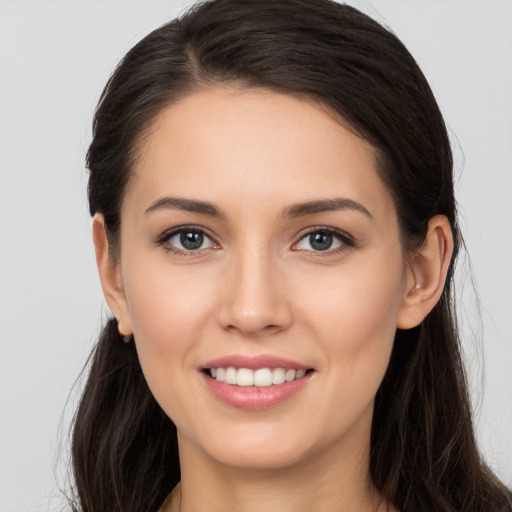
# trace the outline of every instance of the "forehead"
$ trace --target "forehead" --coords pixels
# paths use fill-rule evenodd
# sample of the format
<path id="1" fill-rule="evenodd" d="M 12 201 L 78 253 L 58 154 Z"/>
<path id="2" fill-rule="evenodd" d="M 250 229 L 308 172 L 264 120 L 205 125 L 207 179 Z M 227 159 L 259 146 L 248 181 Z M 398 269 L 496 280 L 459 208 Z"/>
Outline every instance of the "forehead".
<path id="1" fill-rule="evenodd" d="M 370 209 L 379 210 L 389 209 L 391 198 L 377 172 L 375 152 L 371 145 L 337 120 L 319 105 L 303 99 L 262 89 L 241 90 L 218 88 L 194 93 L 163 110 L 157 117 L 147 132 L 141 147 L 140 157 L 128 195 L 146 203 L 166 194 L 208 200 L 228 202 L 239 198 L 246 206 L 262 207 L 262 202 L 267 201 L 267 208 L 274 203 L 292 203 L 341 195 L 370 203 Z"/>

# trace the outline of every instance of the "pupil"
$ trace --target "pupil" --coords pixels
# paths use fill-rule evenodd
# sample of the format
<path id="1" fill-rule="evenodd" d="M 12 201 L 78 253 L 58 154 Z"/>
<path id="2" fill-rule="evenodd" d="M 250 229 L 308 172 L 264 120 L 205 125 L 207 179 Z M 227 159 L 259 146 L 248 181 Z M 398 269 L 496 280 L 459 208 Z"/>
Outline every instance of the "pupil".
<path id="1" fill-rule="evenodd" d="M 313 248 L 320 251 L 326 250 L 330 248 L 332 244 L 332 235 L 328 233 L 317 233 L 310 235 L 310 243 Z"/>
<path id="2" fill-rule="evenodd" d="M 204 237 L 202 233 L 196 232 L 185 232 L 180 234 L 180 241 L 183 247 L 188 250 L 195 250 L 200 248 L 203 242 Z"/>

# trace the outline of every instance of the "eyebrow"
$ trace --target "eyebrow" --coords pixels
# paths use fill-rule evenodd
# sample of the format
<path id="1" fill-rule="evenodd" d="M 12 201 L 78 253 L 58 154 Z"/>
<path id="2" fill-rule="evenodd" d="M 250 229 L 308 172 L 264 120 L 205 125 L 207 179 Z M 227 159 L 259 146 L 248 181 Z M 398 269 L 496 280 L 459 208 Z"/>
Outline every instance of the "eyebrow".
<path id="1" fill-rule="evenodd" d="M 361 204 L 353 200 L 346 198 L 335 198 L 333 199 L 329 199 L 310 201 L 293 205 L 285 209 L 283 216 L 285 218 L 293 218 L 325 212 L 331 211 L 348 210 L 354 210 L 363 213 L 371 219 L 373 218 L 369 211 Z"/>
<path id="2" fill-rule="evenodd" d="M 300 203 L 287 207 L 282 214 L 282 218 L 296 218 L 308 215 L 331 211 L 348 210 L 354 210 L 363 213 L 371 219 L 373 218 L 369 211 L 361 204 L 353 200 L 346 198 L 335 198 L 333 199 L 327 199 L 317 200 Z M 199 214 L 220 218 L 225 216 L 223 212 L 213 204 L 205 201 L 196 200 L 174 197 L 164 197 L 157 200 L 145 210 L 145 214 L 161 209 L 176 209 Z"/>
<path id="3" fill-rule="evenodd" d="M 189 212 L 201 214 L 216 217 L 224 217 L 224 215 L 216 206 L 211 203 L 203 201 L 172 197 L 163 197 L 154 202 L 154 203 L 145 210 L 145 215 L 159 209 L 177 209 Z"/>

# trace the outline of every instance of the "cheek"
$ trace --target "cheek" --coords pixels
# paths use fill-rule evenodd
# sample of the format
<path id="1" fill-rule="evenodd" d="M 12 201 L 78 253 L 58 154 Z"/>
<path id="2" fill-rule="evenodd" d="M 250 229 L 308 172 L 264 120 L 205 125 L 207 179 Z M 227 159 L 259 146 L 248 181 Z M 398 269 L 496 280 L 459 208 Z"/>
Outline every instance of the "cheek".
<path id="1" fill-rule="evenodd" d="M 354 265 L 342 265 L 337 269 L 330 269 L 326 272 L 317 272 L 309 284 L 301 292 L 306 309 L 314 313 L 310 316 L 319 320 L 318 324 L 326 329 L 330 329 L 343 338 L 352 339 L 357 332 L 373 332 L 377 335 L 384 327 L 384 332 L 395 331 L 399 307 L 402 301 L 404 282 L 404 268 L 401 262 L 401 256 L 390 255 L 386 252 L 376 258 L 359 258 Z"/>
<path id="2" fill-rule="evenodd" d="M 140 364 L 149 386 L 157 400 L 171 417 L 173 411 L 169 411 L 163 404 L 174 404 L 178 406 L 174 392 L 181 384 L 178 378 L 172 378 L 186 371 L 196 371 L 194 364 L 197 360 L 196 351 L 205 330 L 205 323 L 211 318 L 213 303 L 212 276 L 196 269 L 175 271 L 164 263 L 160 265 L 152 265 L 142 273 L 135 264 L 133 270 L 127 273 L 130 277 L 125 283 L 125 287 Z"/>
<path id="3" fill-rule="evenodd" d="M 363 403 L 372 399 L 380 384 L 388 365 L 396 330 L 397 317 L 402 300 L 404 273 L 401 256 L 391 259 L 384 254 L 380 259 L 373 259 L 371 265 L 361 259 L 361 266 L 340 268 L 336 276 L 326 274 L 323 283 L 321 276 L 317 276 L 315 284 L 316 293 L 304 293 L 302 316 L 307 320 L 309 329 L 315 332 L 326 356 L 326 364 L 331 367 L 331 379 L 339 381 L 339 394 L 350 389 L 346 400 Z"/>
<path id="4" fill-rule="evenodd" d="M 164 263 L 160 265 L 152 265 L 150 269 L 140 272 L 134 264 L 134 271 L 127 272 L 130 278 L 125 287 L 128 300 L 128 304 L 135 334 L 140 341 L 145 344 L 150 344 L 156 349 L 164 350 L 169 347 L 177 347 L 190 341 L 190 334 L 197 333 L 197 329 L 201 323 L 205 310 L 211 308 L 210 289 L 211 277 L 207 273 L 196 268 L 175 270 Z M 184 337 L 185 332 L 189 334 Z"/>

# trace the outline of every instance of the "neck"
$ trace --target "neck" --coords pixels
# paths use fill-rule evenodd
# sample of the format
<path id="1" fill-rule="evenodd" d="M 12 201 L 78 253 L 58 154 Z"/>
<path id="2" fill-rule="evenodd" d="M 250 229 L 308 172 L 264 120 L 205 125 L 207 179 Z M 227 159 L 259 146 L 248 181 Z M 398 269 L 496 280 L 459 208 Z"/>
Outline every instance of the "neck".
<path id="1" fill-rule="evenodd" d="M 329 447 L 328 453 L 317 453 L 291 466 L 284 468 L 272 468 L 258 469 L 226 466 L 211 458 L 185 437 L 179 435 L 182 481 L 166 504 L 165 512 L 224 512 L 231 509 L 240 512 L 308 512 L 315 510 L 326 512 L 382 512 L 391 510 L 374 488 L 369 477 L 369 436 L 367 443 L 346 443 L 342 446 Z"/>

